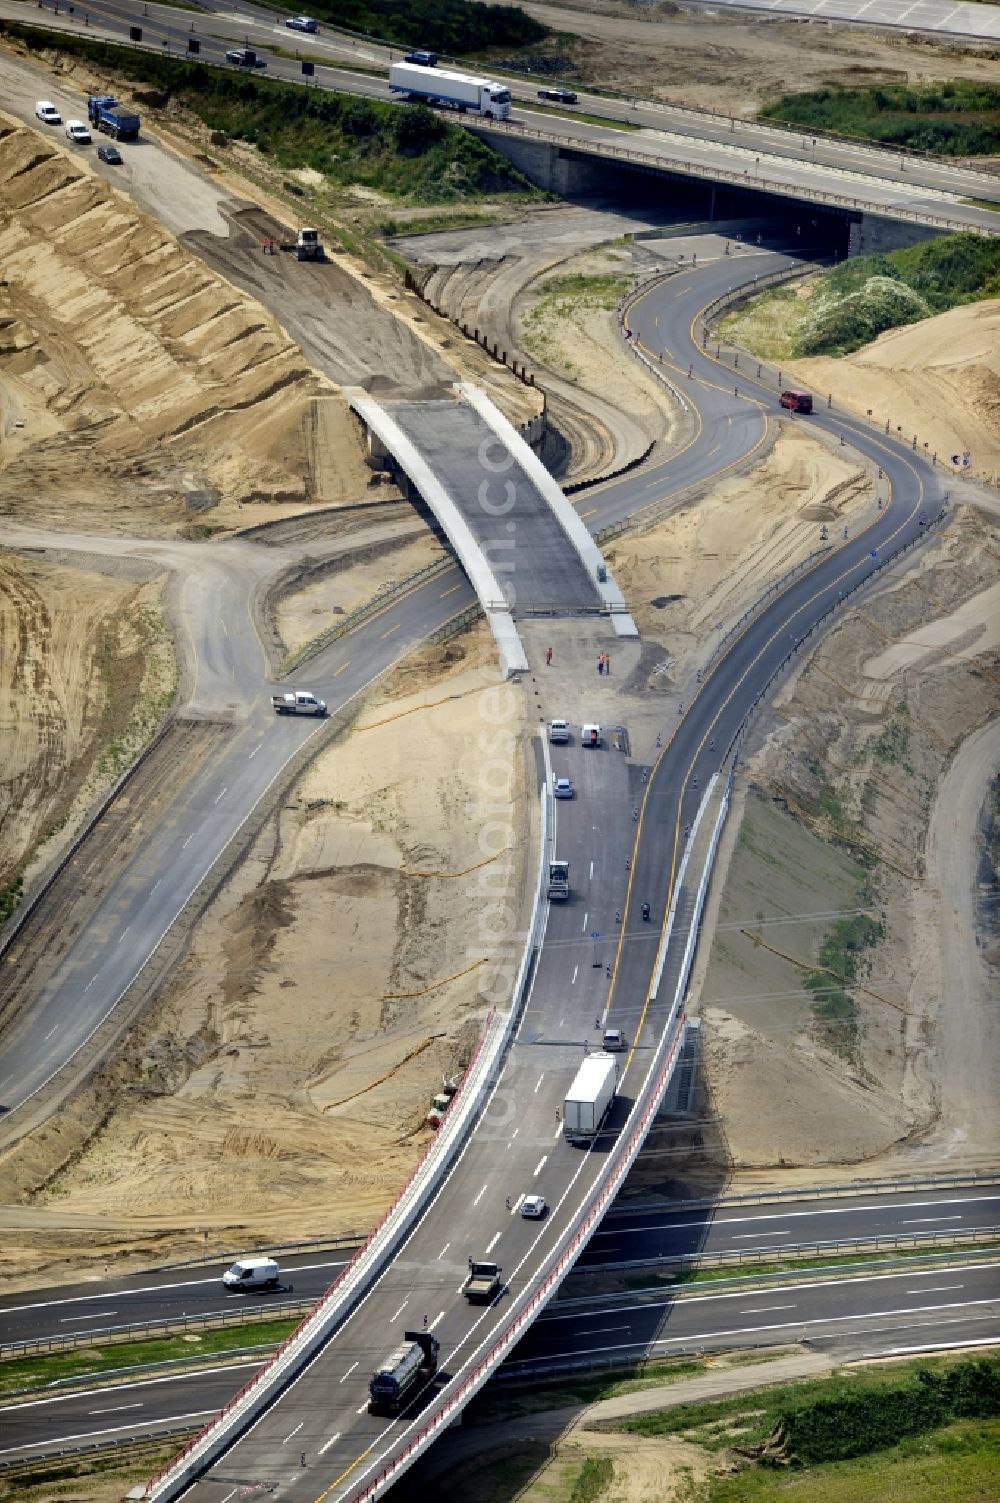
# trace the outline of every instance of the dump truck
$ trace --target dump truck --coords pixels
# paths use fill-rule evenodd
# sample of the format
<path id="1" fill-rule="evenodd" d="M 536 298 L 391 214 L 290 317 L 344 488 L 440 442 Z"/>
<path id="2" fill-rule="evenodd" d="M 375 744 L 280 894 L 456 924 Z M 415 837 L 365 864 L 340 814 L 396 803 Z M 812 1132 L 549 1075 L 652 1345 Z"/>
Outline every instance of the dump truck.
<path id="1" fill-rule="evenodd" d="M 580 1066 L 564 1101 L 563 1116 L 563 1133 L 568 1142 L 576 1144 L 592 1142 L 598 1135 L 614 1099 L 618 1081 L 618 1064 L 611 1054 L 602 1051 L 588 1056 Z"/>
<path id="2" fill-rule="evenodd" d="M 295 253 L 298 261 L 323 261 L 325 257 L 325 251 L 320 239 L 320 233 L 317 228 L 309 227 L 304 227 L 299 229 L 295 247 Z"/>
<path id="3" fill-rule="evenodd" d="M 87 109 L 88 117 L 92 125 L 102 132 L 109 135 L 114 139 L 132 141 L 138 139 L 140 128 L 140 118 L 138 114 L 123 109 L 112 95 L 88 96 Z"/>
<path id="4" fill-rule="evenodd" d="M 511 95 L 507 86 L 485 78 L 441 69 L 402 62 L 390 64 L 389 85 L 391 93 L 404 95 L 409 99 L 431 105 L 479 114 L 487 118 L 507 119 L 510 115 Z"/>
<path id="5" fill-rule="evenodd" d="M 470 1303 L 486 1304 L 491 1302 L 502 1289 L 501 1268 L 497 1263 L 470 1259 L 468 1274 L 462 1288 L 462 1292 Z"/>
<path id="6" fill-rule="evenodd" d="M 375 1372 L 369 1384 L 370 1400 L 367 1408 L 371 1414 L 397 1415 L 415 1390 L 433 1380 L 438 1366 L 439 1340 L 428 1331 L 405 1331 L 402 1343 L 393 1349 Z"/>
<path id="7" fill-rule="evenodd" d="M 570 890 L 569 885 L 569 863 L 561 860 L 554 860 L 549 862 L 549 873 L 547 893 L 549 899 L 560 900 L 568 899 Z"/>
<path id="8" fill-rule="evenodd" d="M 327 715 L 327 707 L 325 702 L 319 699 L 309 691 L 289 691 L 289 692 L 271 694 L 271 703 L 276 714 L 293 714 L 323 716 Z"/>

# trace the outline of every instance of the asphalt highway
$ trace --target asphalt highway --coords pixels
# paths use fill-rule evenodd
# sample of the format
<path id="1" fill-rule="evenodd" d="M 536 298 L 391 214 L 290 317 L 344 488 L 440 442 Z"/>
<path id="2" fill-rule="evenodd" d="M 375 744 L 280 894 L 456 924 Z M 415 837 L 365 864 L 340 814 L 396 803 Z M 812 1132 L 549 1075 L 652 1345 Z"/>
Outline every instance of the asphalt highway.
<path id="1" fill-rule="evenodd" d="M 670 955 L 660 1004 L 648 996 L 655 938 L 672 892 L 683 823 L 690 820 L 731 736 L 796 639 L 821 619 L 843 589 L 872 571 L 872 551 L 920 533 L 919 516 L 938 486 L 927 464 L 849 418 L 823 410 L 814 425 L 848 432 L 857 446 L 880 458 L 892 488 L 892 502 L 866 532 L 831 552 L 758 615 L 717 661 L 644 784 L 626 758 L 607 749 L 553 748 L 553 771 L 572 776 L 580 797 L 559 809 L 559 846 L 578 875 L 571 904 L 553 905 L 520 1032 L 484 1118 L 408 1244 L 322 1353 L 244 1439 L 194 1487 L 206 1499 L 224 1496 L 231 1470 L 285 1484 L 290 1497 L 313 1497 L 315 1478 L 286 1477 L 283 1446 L 292 1432 L 323 1457 L 322 1476 L 338 1497 L 372 1471 L 414 1423 L 377 1421 L 366 1414 L 367 1371 L 398 1338 L 401 1325 L 425 1316 L 441 1338 L 447 1371 L 459 1378 L 483 1359 L 504 1320 L 505 1308 L 470 1309 L 458 1293 L 467 1255 L 496 1256 L 512 1294 L 526 1291 L 603 1176 L 603 1151 L 581 1153 L 564 1143 L 557 1112 L 584 1046 L 595 1041 L 594 1014 L 622 1024 L 634 1040 L 611 1128 L 620 1132 L 642 1088 L 652 1045 L 665 1029 L 680 946 Z M 714 363 L 691 342 L 693 314 L 735 273 L 728 261 L 677 276 L 649 293 L 629 315 L 632 327 L 677 370 L 692 369 L 690 392 L 703 421 L 675 469 L 714 474 L 754 431 L 762 435 L 774 394 L 751 399 L 726 388 Z M 338 644 L 312 666 L 311 686 L 334 704 L 347 698 L 461 600 L 444 578 L 392 607 L 377 624 Z M 611 988 L 589 964 L 591 930 L 614 933 L 614 909 L 624 914 Z M 590 525 L 626 506 L 631 482 L 633 510 L 648 501 L 649 477 L 639 476 L 609 488 Z M 311 734 L 311 723 L 273 722 L 265 715 L 269 733 L 259 743 L 279 768 L 287 756 L 286 740 Z M 516 1199 L 528 1191 L 545 1193 L 553 1212 L 537 1226 L 516 1216 Z M 654 902 L 654 925 L 640 924 L 633 890 Z M 201 801 L 192 828 L 205 829 Z M 628 813 L 639 799 L 642 816 L 633 822 Z M 767 269 L 774 260 L 753 256 L 753 264 Z M 505 1210 L 504 1195 L 514 1197 L 513 1215 Z"/>
<path id="2" fill-rule="evenodd" d="M 997 234 L 995 215 L 961 199 L 1000 200 L 1000 186 L 993 177 L 956 164 L 840 141 L 829 141 L 773 126 L 641 101 L 609 100 L 583 93 L 577 107 L 538 108 L 536 80 L 510 83 L 517 105 L 509 129 L 548 136 L 562 143 L 616 152 L 634 150 L 690 174 L 721 174 L 739 186 L 765 188 L 789 196 L 827 193 L 883 212 L 918 211 Z M 224 64 L 226 51 L 236 45 L 250 45 L 267 61 L 267 76 L 301 83 L 301 57 L 316 62 L 315 85 L 384 100 L 391 98 L 384 74 L 396 50 L 330 33 L 304 34 L 288 30 L 269 10 L 251 5 L 235 10 L 222 3 L 196 16 L 173 7 L 128 0 L 98 0 L 68 18 L 64 5 L 54 17 L 50 3 L 29 14 L 14 0 L 0 0 L 0 15 L 128 41 L 129 26 L 141 25 L 144 39 L 184 55 L 192 36 L 200 43 L 200 60 Z M 580 117 L 595 114 L 636 127 L 628 132 Z"/>
<path id="3" fill-rule="evenodd" d="M 366 1414 L 367 1382 L 372 1366 L 398 1340 L 402 1326 L 424 1320 L 440 1336 L 446 1372 L 459 1381 L 487 1356 L 506 1318 L 506 1300 L 526 1294 L 601 1182 L 610 1138 L 623 1131 L 645 1087 L 653 1047 L 669 1027 L 685 932 L 682 914 L 658 999 L 649 991 L 657 937 L 675 889 L 683 833 L 733 736 L 788 654 L 854 584 L 869 576 L 883 552 L 921 534 L 921 516 L 939 508 L 941 480 L 924 460 L 845 414 L 822 410 L 809 422 L 852 444 L 884 468 L 891 501 L 864 529 L 829 551 L 756 616 L 718 658 L 644 781 L 638 767 L 612 749 L 552 748 L 553 772 L 572 776 L 580 796 L 559 809 L 559 848 L 575 872 L 572 902 L 552 906 L 518 1036 L 481 1122 L 405 1247 L 322 1352 L 244 1438 L 193 1489 L 202 1498 L 222 1500 L 236 1475 L 282 1485 L 288 1498 L 313 1499 L 318 1478 L 334 1497 L 345 1496 L 393 1452 L 417 1420 L 412 1413 L 389 1423 Z M 275 720 L 263 697 L 252 624 L 245 610 L 235 609 L 224 641 L 216 635 L 204 649 L 218 679 L 242 689 L 229 710 L 224 754 L 204 758 L 184 803 L 149 828 L 149 849 L 125 871 L 108 898 L 107 915 L 60 969 L 34 1023 L 14 1040 L 20 1053 L 12 1068 L 8 1043 L 0 1072 L 15 1097 L 21 1072 L 37 1091 L 61 1041 L 59 1007 L 69 999 L 79 1036 L 99 1022 L 261 796 L 317 727 L 313 721 Z M 736 387 L 691 337 L 695 315 L 738 274 L 722 259 L 650 290 L 629 314 L 632 329 L 686 390 L 700 417 L 686 451 L 655 471 L 628 478 L 594 496 L 587 522 L 595 529 L 665 496 L 673 488 L 714 475 L 759 443 L 777 412 L 777 394 Z M 378 619 L 326 651 L 310 666 L 309 685 L 335 708 L 344 704 L 470 598 L 455 571 L 390 604 Z M 558 1109 L 584 1049 L 599 1039 L 597 1020 L 610 1018 L 632 1038 L 608 1138 L 584 1153 L 564 1143 Z M 501 1260 L 508 1293 L 495 1307 L 469 1308 L 459 1293 L 468 1255 Z M 609 983 L 590 963 L 593 929 L 620 935 Z M 540 1224 L 521 1220 L 516 1204 L 524 1193 L 544 1193 L 552 1211 Z M 291 1438 L 318 1459 L 310 1475 L 288 1474 Z M 776 257 L 740 256 L 740 270 L 773 268 Z M 653 902 L 653 924 L 638 922 L 639 898 Z"/>
<path id="4" fill-rule="evenodd" d="M 334 1497 L 347 1497 L 420 1431 L 421 1415 L 412 1409 L 398 1421 L 380 1420 L 366 1413 L 366 1372 L 400 1335 L 401 1324 L 424 1319 L 441 1340 L 444 1369 L 455 1384 L 477 1369 L 504 1327 L 506 1299 L 526 1298 L 555 1247 L 568 1237 L 602 1177 L 605 1144 L 582 1154 L 563 1142 L 558 1110 L 583 1049 L 594 1040 L 594 1017 L 622 1025 L 632 1040 L 610 1129 L 624 1133 L 633 1104 L 642 1097 L 652 1047 L 668 1026 L 683 929 L 668 952 L 666 977 L 655 998 L 650 988 L 656 937 L 672 896 L 684 823 L 692 821 L 703 790 L 750 706 L 759 698 L 795 643 L 820 622 L 848 588 L 870 574 L 880 550 L 920 536 L 923 508 L 936 508 L 939 485 L 930 465 L 848 417 L 823 410 L 815 425 L 850 434 L 857 447 L 880 460 L 893 498 L 864 531 L 827 554 L 751 621 L 710 670 L 693 704 L 681 716 L 647 781 L 640 782 L 621 755 L 574 746 L 552 749 L 553 773 L 572 776 L 579 797 L 559 809 L 559 848 L 578 876 L 571 903 L 551 906 L 529 1000 L 497 1089 L 472 1137 L 404 1248 L 320 1353 L 243 1438 L 193 1485 L 193 1496 L 213 1500 L 224 1497 L 235 1476 L 256 1478 L 296 1498 L 314 1497 L 317 1477 Z M 709 444 L 716 402 L 748 404 L 748 397 L 727 392 L 715 363 L 691 341 L 694 313 L 734 271 L 727 264 L 680 275 L 649 292 L 628 314 L 632 328 L 672 361 L 688 359 L 694 400 L 706 410 L 692 447 Z M 503 1266 L 507 1295 L 486 1309 L 466 1305 L 459 1292 L 467 1256 L 494 1256 Z M 615 932 L 613 909 L 623 914 L 610 987 L 589 963 L 591 930 Z M 296 1475 L 282 1449 L 290 1436 L 322 1460 L 309 1478 Z M 516 1214 L 518 1198 L 527 1192 L 545 1194 L 552 1211 L 542 1223 L 524 1223 Z M 653 926 L 638 919 L 639 893 L 653 903 Z M 763 412 L 777 395 L 760 393 Z M 436 1408 L 448 1383 L 430 1399 Z"/>
<path id="5" fill-rule="evenodd" d="M 270 707 L 263 657 L 244 600 L 222 603 L 228 630 L 214 631 L 215 613 L 205 614 L 203 598 L 197 617 L 204 631 L 195 645 L 196 662 L 214 664 L 214 679 L 226 687 L 216 702 L 228 725 L 191 767 L 182 796 L 143 826 L 143 843 L 112 885 L 90 925 L 40 986 L 32 1008 L 21 1011 L 0 1044 L 0 1102 L 6 1109 L 0 1135 L 8 1141 L 34 1123 L 32 1101 L 94 1033 L 154 954 L 175 920 L 254 809 L 310 738 L 323 735 L 326 722 L 310 718 L 276 717 Z M 343 706 L 473 597 L 457 570 L 428 582 L 386 608 L 362 636 L 341 646 L 311 673 L 308 685 L 335 708 Z M 8 532 L 7 543 L 16 546 L 17 536 Z"/>
<path id="6" fill-rule="evenodd" d="M 658 1259 L 738 1253 L 747 1258 L 796 1245 L 843 1240 L 957 1232 L 967 1234 L 1000 1226 L 1000 1190 L 979 1186 L 881 1195 L 799 1201 L 742 1207 L 725 1204 L 708 1209 L 676 1207 L 639 1210 L 616 1208 L 605 1219 L 578 1260 L 579 1271 L 624 1263 L 648 1264 Z M 330 1252 L 308 1251 L 279 1257 L 284 1287 L 272 1294 L 242 1294 L 229 1291 L 220 1280 L 226 1264 L 208 1265 L 28 1291 L 0 1299 L 0 1345 L 84 1335 L 95 1336 L 131 1324 L 230 1314 L 235 1310 L 320 1298 L 353 1253 L 353 1247 Z"/>
<path id="7" fill-rule="evenodd" d="M 558 1301 L 541 1316 L 509 1361 L 514 1373 L 530 1375 L 553 1368 L 689 1351 L 782 1345 L 803 1341 L 850 1358 L 941 1346 L 996 1342 L 1000 1335 L 996 1264 L 943 1262 L 932 1269 L 901 1269 L 787 1283 L 779 1279 L 754 1288 L 693 1291 L 674 1297 Z M 224 1405 L 259 1367 L 259 1359 L 250 1355 L 193 1372 L 124 1376 L 113 1385 L 93 1385 L 0 1405 L 0 1459 L 39 1456 L 63 1447 L 92 1445 L 198 1426 Z M 300 1484 L 314 1496 L 325 1475 L 335 1414 L 330 1415 L 330 1428 L 318 1446 L 315 1435 L 289 1422 L 274 1444 L 284 1478 L 295 1479 L 305 1449 L 307 1477 Z M 233 1460 L 221 1480 L 259 1485 L 265 1475 Z M 372 1353 L 358 1346 L 352 1357 L 367 1373 Z M 331 1411 L 336 1411 L 336 1393 L 331 1389 Z"/>

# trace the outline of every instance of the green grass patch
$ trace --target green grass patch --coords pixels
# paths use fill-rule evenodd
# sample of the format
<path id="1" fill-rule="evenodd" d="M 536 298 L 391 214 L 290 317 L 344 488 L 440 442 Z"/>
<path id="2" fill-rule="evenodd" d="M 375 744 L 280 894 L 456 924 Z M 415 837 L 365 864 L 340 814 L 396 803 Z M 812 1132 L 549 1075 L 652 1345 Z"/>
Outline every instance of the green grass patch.
<path id="1" fill-rule="evenodd" d="M 828 1378 L 776 1386 L 718 1400 L 678 1406 L 615 1423 L 614 1430 L 648 1436 L 683 1435 L 714 1451 L 728 1447 L 737 1436 L 744 1451 L 767 1445 L 801 1461 L 834 1460 L 882 1449 L 900 1436 L 960 1418 L 979 1418 L 1000 1413 L 1000 1358 L 946 1357 L 844 1370 Z"/>
<path id="2" fill-rule="evenodd" d="M 118 1452 L 81 1458 L 70 1455 L 32 1464 L 29 1472 L 15 1468 L 10 1476 L 0 1475 L 0 1503 L 16 1499 L 18 1503 L 58 1503 L 59 1499 L 71 1503 L 79 1503 L 99 1496 L 103 1499 L 122 1499 L 128 1496 L 131 1489 L 145 1483 L 159 1472 L 178 1451 L 177 1439 L 151 1441 L 131 1446 L 123 1454 Z M 195 1429 L 200 1421 L 192 1420 L 190 1428 Z"/>
<path id="3" fill-rule="evenodd" d="M 991 212 L 1000 212 L 1000 203 L 993 200 L 983 199 L 975 197 L 964 197 L 959 200 L 962 204 L 987 210 Z"/>
<path id="4" fill-rule="evenodd" d="M 797 331 L 809 308 L 808 298 L 802 295 L 802 284 L 790 284 L 776 287 L 760 294 L 719 320 L 717 329 L 724 339 L 742 345 L 760 358 L 780 363 L 794 357 Z"/>
<path id="5" fill-rule="evenodd" d="M 575 367 L 565 354 L 566 349 L 574 347 L 574 339 L 566 338 L 567 328 L 581 313 L 606 312 L 614 309 L 631 284 L 631 279 L 614 273 L 594 274 L 571 273 L 551 277 L 539 286 L 537 295 L 523 321 L 523 341 L 526 349 L 539 360 L 561 368 L 571 375 L 575 373 Z"/>
<path id="6" fill-rule="evenodd" d="M 308 14 L 337 27 L 363 33 L 379 40 L 428 49 L 453 56 L 463 55 L 489 48 L 518 48 L 539 43 L 550 34 L 548 28 L 514 5 L 472 3 L 468 0 L 314 0 Z"/>
<path id="7" fill-rule="evenodd" d="M 14 912 L 19 905 L 23 895 L 23 875 L 19 875 L 0 889 L 0 923 L 6 921 Z"/>
<path id="8" fill-rule="evenodd" d="M 60 37 L 57 43 L 47 31 L 18 23 L 1 22 L 0 33 L 20 39 L 32 51 L 57 49 L 83 58 L 135 84 L 150 85 L 191 111 L 207 128 L 253 145 L 284 170 L 312 168 L 332 187 L 363 186 L 405 202 L 439 204 L 506 194 L 540 201 L 546 197 L 504 159 L 471 134 L 452 125 L 424 106 L 400 106 L 219 69 L 131 50 L 83 37 Z"/>
<path id="9" fill-rule="evenodd" d="M 726 1478 L 712 1478 L 706 1490 L 697 1495 L 697 1503 L 997 1503 L 997 1452 L 1000 1447 L 1000 1423 L 992 1420 L 962 1421 L 920 1436 L 907 1438 L 894 1447 L 863 1458 L 782 1473 L 757 1466 Z"/>
<path id="10" fill-rule="evenodd" d="M 806 130 L 816 129 L 949 156 L 982 156 L 1000 153 L 1000 86 L 961 80 L 914 87 L 890 84 L 848 89 L 831 87 L 782 96 L 761 110 L 759 118 L 781 121 Z"/>
<path id="11" fill-rule="evenodd" d="M 411 236 L 495 225 L 502 225 L 510 222 L 517 216 L 504 213 L 501 207 L 492 212 L 478 212 L 473 209 L 442 210 L 435 212 L 422 212 L 409 218 L 395 216 L 380 218 L 376 221 L 377 232 L 388 238 Z"/>
<path id="12" fill-rule="evenodd" d="M 569 1503 L 595 1503 L 604 1493 L 613 1479 L 614 1470 L 611 1458 L 607 1456 L 591 1456 L 584 1461 L 569 1496 Z"/>
<path id="13" fill-rule="evenodd" d="M 850 1057 L 857 1048 L 857 1007 L 849 989 L 865 963 L 865 952 L 873 947 L 885 936 L 884 921 L 869 914 L 860 913 L 838 921 L 823 939 L 817 958 L 817 968 L 804 973 L 803 984 L 812 997 L 811 1007 L 819 1036 L 826 1046 Z M 861 892 L 861 901 L 870 900 L 870 895 Z"/>
<path id="14" fill-rule="evenodd" d="M 156 1338 L 128 1343 L 100 1344 L 4 1362 L 0 1367 L 0 1394 L 4 1395 L 49 1383 L 90 1375 L 105 1377 L 123 1368 L 173 1360 L 182 1357 L 217 1356 L 246 1347 L 276 1345 L 294 1330 L 300 1320 L 286 1319 Z"/>
<path id="15" fill-rule="evenodd" d="M 884 255 L 852 258 L 794 292 L 786 287 L 769 290 L 721 320 L 720 333 L 763 358 L 775 359 L 852 353 L 888 329 L 921 320 L 957 305 L 1000 296 L 1000 241 L 965 232 L 931 239 Z"/>
<path id="16" fill-rule="evenodd" d="M 899 718 L 893 718 L 873 744 L 872 753 L 875 760 L 887 763 L 904 763 L 910 746 L 910 727 L 906 720 Z"/>

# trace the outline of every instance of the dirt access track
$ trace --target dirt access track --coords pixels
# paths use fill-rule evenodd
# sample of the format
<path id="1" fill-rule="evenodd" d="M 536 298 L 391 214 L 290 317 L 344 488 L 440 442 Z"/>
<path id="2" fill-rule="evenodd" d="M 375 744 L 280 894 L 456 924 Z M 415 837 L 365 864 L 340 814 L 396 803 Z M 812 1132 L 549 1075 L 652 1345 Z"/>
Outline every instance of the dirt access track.
<path id="1" fill-rule="evenodd" d="M 751 114 L 772 96 L 829 85 L 847 87 L 886 83 L 924 83 L 961 78 L 993 83 L 996 76 L 996 46 L 903 32 L 894 33 L 822 20 L 782 20 L 760 15 L 689 11 L 672 4 L 631 4 L 616 0 L 574 0 L 560 5 L 524 0 L 523 8 L 557 34 L 538 51 L 555 53 L 570 60 L 569 77 L 609 88 L 628 97 L 656 99 L 742 116 Z"/>

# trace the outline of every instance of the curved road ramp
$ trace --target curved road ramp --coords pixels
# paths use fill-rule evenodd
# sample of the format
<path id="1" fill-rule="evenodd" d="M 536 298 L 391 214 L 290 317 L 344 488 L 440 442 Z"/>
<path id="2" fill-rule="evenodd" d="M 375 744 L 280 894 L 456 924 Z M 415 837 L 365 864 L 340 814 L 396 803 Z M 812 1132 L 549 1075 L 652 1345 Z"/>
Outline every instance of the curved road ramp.
<path id="1" fill-rule="evenodd" d="M 351 406 L 366 426 L 371 450 L 392 459 L 436 516 L 469 577 L 494 632 L 505 676 L 529 668 L 515 624 L 517 616 L 550 615 L 567 616 L 608 615 L 618 636 L 637 636 L 637 630 L 596 544 L 566 497 L 521 435 L 478 387 L 461 383 L 453 399 L 377 402 L 360 390 L 348 391 Z"/>

